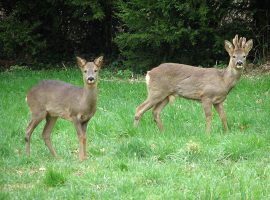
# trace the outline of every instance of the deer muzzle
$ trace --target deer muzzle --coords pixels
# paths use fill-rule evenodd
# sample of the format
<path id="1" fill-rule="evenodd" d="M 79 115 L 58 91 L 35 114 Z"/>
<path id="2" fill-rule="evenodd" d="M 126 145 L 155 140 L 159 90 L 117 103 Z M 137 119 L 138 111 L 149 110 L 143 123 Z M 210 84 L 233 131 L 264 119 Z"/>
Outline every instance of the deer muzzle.
<path id="1" fill-rule="evenodd" d="M 236 68 L 238 69 L 242 69 L 243 67 L 243 62 L 240 60 L 239 59 L 236 63 Z"/>
<path id="2" fill-rule="evenodd" d="M 90 84 L 94 83 L 95 82 L 95 78 L 92 76 L 91 76 L 87 78 L 87 83 Z"/>

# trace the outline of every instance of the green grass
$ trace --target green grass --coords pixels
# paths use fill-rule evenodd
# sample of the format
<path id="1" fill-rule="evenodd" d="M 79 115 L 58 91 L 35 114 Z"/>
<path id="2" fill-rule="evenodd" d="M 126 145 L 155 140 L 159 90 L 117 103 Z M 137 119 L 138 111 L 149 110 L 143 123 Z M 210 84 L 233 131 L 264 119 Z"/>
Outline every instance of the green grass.
<path id="1" fill-rule="evenodd" d="M 63 185 L 65 183 L 66 179 L 65 175 L 61 172 L 55 171 L 57 170 L 49 169 L 48 169 L 45 174 L 44 183 L 46 186 L 50 187 L 54 187 Z M 44 170 L 46 169 L 44 168 L 40 168 Z"/>
<path id="2" fill-rule="evenodd" d="M 25 156 L 24 134 L 30 115 L 25 100 L 25 95 L 28 90 L 41 79 L 58 79 L 78 85 L 82 85 L 81 75 L 78 69 L 72 69 L 65 71 L 33 71 L 16 69 L 15 71 L 0 73 L 0 199 L 270 199 L 270 76 L 243 77 L 227 98 L 225 106 L 230 130 L 228 134 L 224 134 L 218 115 L 213 111 L 212 136 L 208 137 L 205 133 L 205 121 L 203 112 L 200 104 L 195 102 L 179 98 L 174 105 L 166 107 L 162 114 L 165 130 L 164 134 L 160 133 L 153 122 L 152 113 L 148 112 L 144 115 L 138 128 L 133 128 L 133 120 L 135 108 L 146 98 L 146 88 L 144 82 L 131 82 L 110 77 L 108 72 L 101 74 L 102 78 L 99 83 L 99 92 L 97 113 L 90 122 L 88 128 L 88 150 L 89 159 L 83 162 L 78 161 L 78 140 L 72 123 L 59 119 L 53 131 L 52 141 L 61 159 L 53 159 L 40 136 L 44 123 L 38 126 L 33 134 L 31 142 L 31 158 Z"/>

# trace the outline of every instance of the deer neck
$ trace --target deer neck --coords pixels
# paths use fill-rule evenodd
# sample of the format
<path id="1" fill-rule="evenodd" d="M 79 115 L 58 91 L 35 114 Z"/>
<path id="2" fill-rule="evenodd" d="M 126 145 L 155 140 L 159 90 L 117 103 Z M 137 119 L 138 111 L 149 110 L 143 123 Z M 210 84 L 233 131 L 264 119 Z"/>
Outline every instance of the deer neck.
<path id="1" fill-rule="evenodd" d="M 83 93 L 81 101 L 83 105 L 84 104 L 87 107 L 95 107 L 96 105 L 97 92 L 97 88 L 96 84 L 92 85 L 89 85 L 85 84 L 83 89 Z"/>
<path id="2" fill-rule="evenodd" d="M 225 69 L 224 74 L 224 82 L 226 83 L 228 90 L 229 90 L 234 87 L 238 80 L 240 79 L 242 72 L 241 70 L 236 70 L 233 66 L 233 64 L 231 60 L 230 61 L 228 67 Z"/>

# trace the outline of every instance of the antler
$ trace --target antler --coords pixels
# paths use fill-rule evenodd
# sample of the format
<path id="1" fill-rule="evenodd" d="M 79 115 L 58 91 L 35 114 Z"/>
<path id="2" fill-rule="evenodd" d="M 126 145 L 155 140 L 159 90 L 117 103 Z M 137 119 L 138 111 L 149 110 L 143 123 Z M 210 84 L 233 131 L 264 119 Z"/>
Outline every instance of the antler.
<path id="1" fill-rule="evenodd" d="M 244 37 L 240 37 L 240 39 L 238 39 L 238 35 L 235 35 L 234 40 L 233 38 L 233 42 L 235 49 L 245 48 L 244 47 L 246 43 L 246 38 Z"/>
<path id="2" fill-rule="evenodd" d="M 235 49 L 238 49 L 238 35 L 234 35 L 236 36 L 234 37 L 233 42 Z"/>
<path id="3" fill-rule="evenodd" d="M 242 43 L 242 47 L 243 49 L 246 43 L 246 39 L 247 38 L 243 37 Z"/>

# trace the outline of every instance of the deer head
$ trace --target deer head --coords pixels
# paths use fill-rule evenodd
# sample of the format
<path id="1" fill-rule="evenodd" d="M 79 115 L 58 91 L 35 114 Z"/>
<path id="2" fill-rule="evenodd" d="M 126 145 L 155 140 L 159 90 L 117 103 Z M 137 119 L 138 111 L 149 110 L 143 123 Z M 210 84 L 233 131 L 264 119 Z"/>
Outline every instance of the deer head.
<path id="1" fill-rule="evenodd" d="M 96 83 L 98 76 L 98 72 L 101 67 L 103 63 L 103 56 L 101 56 L 97 58 L 92 62 L 87 62 L 86 60 L 79 57 L 77 57 L 77 61 L 78 65 L 80 68 L 83 74 L 83 79 L 85 84 L 91 85 L 95 83 Z"/>
<path id="2" fill-rule="evenodd" d="M 229 64 L 233 69 L 240 70 L 244 68 L 246 62 L 246 58 L 250 50 L 252 49 L 253 45 L 253 40 L 251 39 L 247 41 L 245 37 L 242 37 L 238 38 L 238 35 L 236 35 L 233 40 L 233 44 L 229 41 L 225 40 L 225 48 L 228 53 L 230 56 L 230 64 Z"/>

